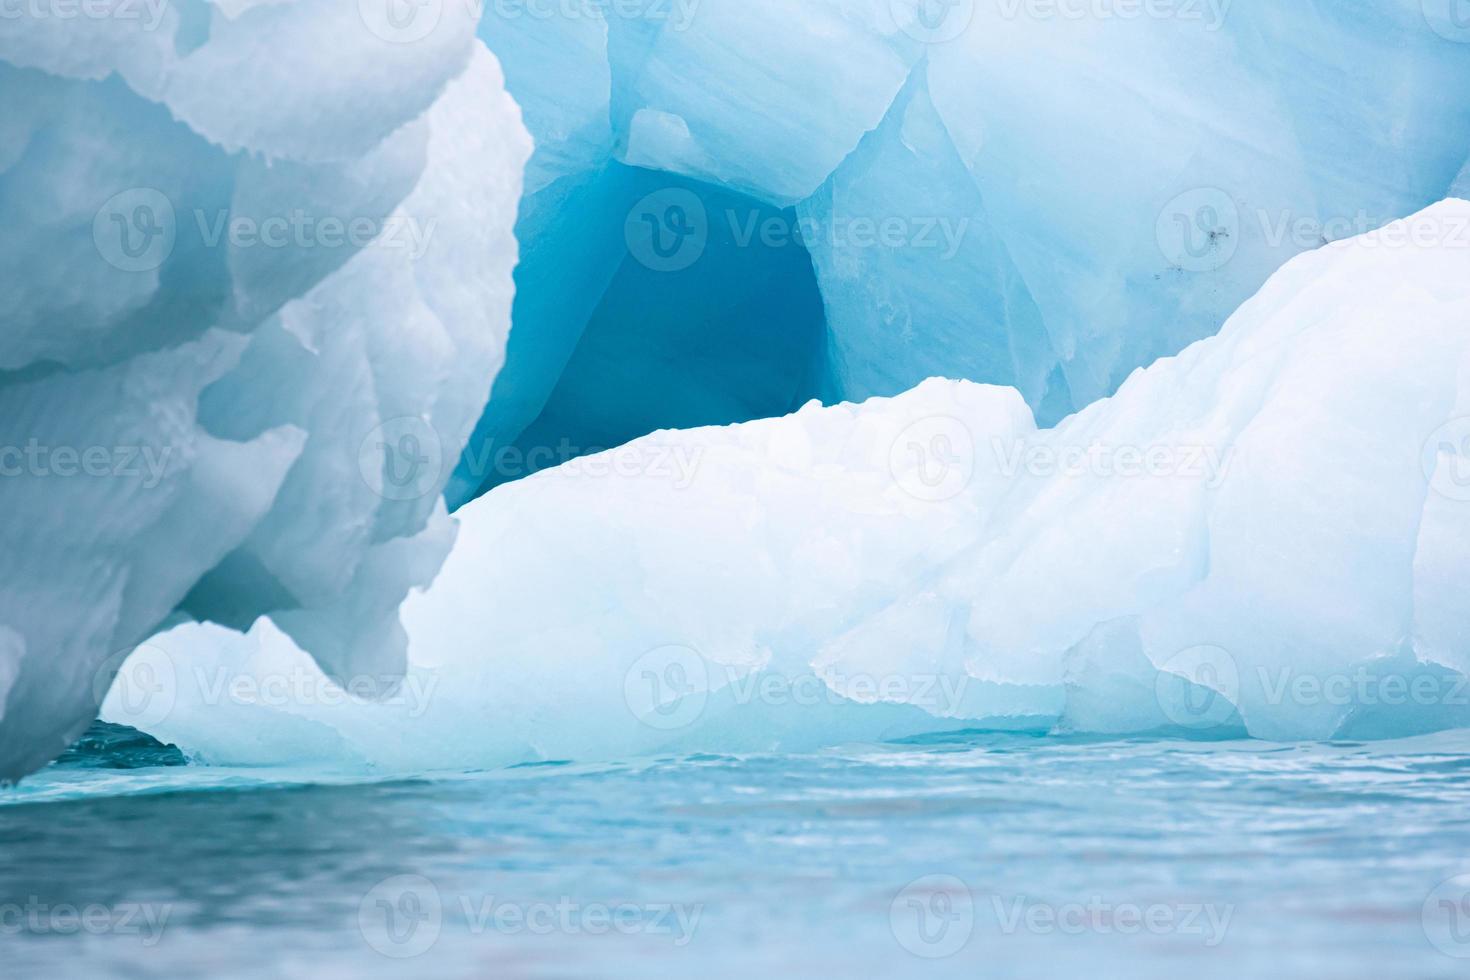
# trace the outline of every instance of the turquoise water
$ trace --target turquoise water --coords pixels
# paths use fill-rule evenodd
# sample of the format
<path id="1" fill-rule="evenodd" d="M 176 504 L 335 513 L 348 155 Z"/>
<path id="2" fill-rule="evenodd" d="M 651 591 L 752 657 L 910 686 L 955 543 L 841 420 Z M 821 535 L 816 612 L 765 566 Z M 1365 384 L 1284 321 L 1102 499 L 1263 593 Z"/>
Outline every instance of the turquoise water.
<path id="1" fill-rule="evenodd" d="M 314 773 L 182 766 L 170 751 L 106 731 L 58 765 L 0 796 L 0 939 L 6 976 L 491 977 L 807 975 L 1015 977 L 1466 976 L 1470 962 L 1470 878 L 1449 880 L 1470 871 L 1470 733 L 1451 733 L 1392 742 L 1285 746 L 1250 741 L 1080 740 L 974 733 L 901 743 L 847 746 L 807 755 L 663 758 L 618 765 L 551 765 L 390 781 L 326 784 Z"/>

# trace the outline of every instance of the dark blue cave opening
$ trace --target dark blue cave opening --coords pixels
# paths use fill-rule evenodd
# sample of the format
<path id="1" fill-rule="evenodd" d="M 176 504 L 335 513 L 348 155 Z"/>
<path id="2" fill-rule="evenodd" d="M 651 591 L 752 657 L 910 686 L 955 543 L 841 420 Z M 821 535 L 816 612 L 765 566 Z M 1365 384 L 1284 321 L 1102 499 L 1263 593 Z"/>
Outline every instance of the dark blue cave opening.
<path id="1" fill-rule="evenodd" d="M 826 321 L 812 261 L 799 235 L 796 214 L 702 182 L 613 163 L 590 177 L 568 178 L 525 200 L 517 230 L 522 248 L 508 354 L 486 410 L 446 493 L 454 508 L 500 485 L 579 456 L 614 448 L 659 429 L 720 425 L 782 415 L 823 394 L 826 352 Z"/>

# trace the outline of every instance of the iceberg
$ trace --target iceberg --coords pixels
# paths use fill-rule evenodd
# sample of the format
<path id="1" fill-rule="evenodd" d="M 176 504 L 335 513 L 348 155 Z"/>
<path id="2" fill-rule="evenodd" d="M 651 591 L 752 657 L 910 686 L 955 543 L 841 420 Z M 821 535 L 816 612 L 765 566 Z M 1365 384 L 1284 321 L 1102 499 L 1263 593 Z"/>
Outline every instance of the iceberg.
<path id="1" fill-rule="evenodd" d="M 36 769 L 81 733 L 125 657 L 161 628 L 263 638 L 337 684 L 392 701 L 425 646 L 399 608 L 461 551 L 561 597 L 544 610 L 595 621 L 591 580 L 544 570 L 564 545 L 604 588 L 615 572 L 581 547 L 634 548 L 636 499 L 585 500 L 561 482 L 591 466 L 632 468 L 650 446 L 685 489 L 686 532 L 741 558 L 714 507 L 757 521 L 761 495 L 814 459 L 861 485 L 874 476 L 836 447 L 939 397 L 968 432 L 994 436 L 975 412 L 1061 434 L 1118 391 L 1132 373 L 1213 334 L 1283 264 L 1465 191 L 1470 139 L 1470 44 L 1439 4 L 1386 0 L 1334 10 L 1204 2 L 1101 5 L 1099 16 L 1074 17 L 1064 5 L 890 0 L 566 2 L 550 17 L 526 5 L 247 0 L 154 4 L 99 0 L 73 18 L 40 6 L 0 20 L 0 187 L 1 227 L 0 448 L 7 517 L 0 540 L 13 559 L 0 572 L 0 780 Z M 812 583 L 813 620 L 767 606 L 780 597 L 740 584 L 757 650 L 799 649 L 800 670 L 761 676 L 816 677 L 813 643 L 848 663 L 892 615 L 928 631 L 959 581 L 937 569 L 981 530 L 957 510 L 936 527 L 908 527 L 879 499 L 825 493 L 886 529 L 865 545 L 934 576 L 931 606 L 875 605 L 909 591 L 843 528 L 834 539 L 788 534 L 806 560 L 839 555 L 867 574 L 860 601 Z M 1089 727 L 1077 697 L 1062 711 L 1051 672 L 1062 633 L 1039 638 L 1023 705 L 1012 677 L 934 669 L 935 681 L 975 680 L 962 710 L 932 711 L 897 697 L 879 712 L 899 729 L 996 717 Z M 558 505 L 608 511 L 609 527 L 542 525 L 544 554 L 517 537 L 504 551 L 455 544 L 455 510 L 486 526 L 485 510 L 551 514 Z M 1137 643 L 1135 663 L 1151 662 L 1159 621 L 1118 614 L 1090 643 Z M 1425 512 L 1424 568 L 1453 568 L 1452 515 Z M 532 656 L 513 609 L 496 607 L 496 649 Z M 1425 608 L 1416 643 L 1453 646 L 1454 617 Z M 685 567 L 650 543 L 637 581 L 661 582 Z M 642 591 L 627 597 L 629 643 L 655 615 Z M 946 453 L 965 441 L 943 424 L 913 441 Z M 772 470 L 757 445 L 767 431 L 796 456 Z M 716 633 L 677 641 L 728 668 Z M 1272 731 L 1247 691 L 1236 706 L 1248 730 Z M 1110 695 L 1093 704 L 1128 731 L 1141 724 Z M 862 727 L 878 715 L 844 702 L 828 707 Z M 585 637 L 548 618 L 548 629 L 582 654 Z M 487 688 L 463 677 L 467 711 Z M 820 576 L 780 547 L 792 574 Z M 741 640 L 737 664 L 765 663 Z"/>
<path id="2" fill-rule="evenodd" d="M 244 636 L 216 626 L 185 625 L 155 638 L 135 657 L 148 670 L 110 698 L 103 717 L 144 729 L 203 761 L 240 764 L 318 763 L 378 770 L 457 768 L 680 751 L 760 751 L 963 728 L 1308 739 L 1401 735 L 1470 723 L 1470 624 L 1460 595 L 1470 544 L 1470 201 L 1449 200 L 1395 223 L 1294 258 L 1215 335 L 1133 374 L 1116 393 L 1045 429 L 1015 388 L 933 379 L 896 398 L 825 407 L 812 403 L 788 417 L 692 431 L 665 431 L 501 487 L 460 511 L 461 532 L 437 580 L 402 606 L 409 643 L 409 673 L 386 704 L 368 703 L 383 681 L 367 674 L 340 692 L 267 620 Z"/>

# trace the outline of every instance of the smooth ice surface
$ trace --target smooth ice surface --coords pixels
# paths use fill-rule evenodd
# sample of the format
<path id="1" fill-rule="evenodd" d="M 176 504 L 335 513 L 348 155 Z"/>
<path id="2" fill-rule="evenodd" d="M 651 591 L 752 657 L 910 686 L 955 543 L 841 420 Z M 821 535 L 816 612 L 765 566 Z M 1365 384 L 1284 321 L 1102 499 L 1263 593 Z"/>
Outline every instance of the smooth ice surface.
<path id="1" fill-rule="evenodd" d="M 156 697 L 116 688 L 103 717 L 140 727 L 206 761 L 225 764 L 315 762 L 394 769 L 618 757 L 657 751 L 788 749 L 962 727 L 1113 733 L 1163 731 L 1289 739 L 1399 735 L 1469 724 L 1470 627 L 1461 600 L 1470 524 L 1464 473 L 1470 399 L 1470 202 L 1450 200 L 1375 232 L 1295 258 L 1215 336 L 1133 375 L 1116 394 L 1049 429 L 1039 429 L 1015 389 L 933 380 L 896 399 L 803 410 L 787 418 L 653 436 L 501 488 L 461 511 L 463 530 L 438 580 L 404 604 L 411 670 L 390 706 L 353 703 L 324 687 L 307 660 L 267 623 L 243 637 L 217 627 L 184 627 L 157 638 L 137 656 L 163 682 Z"/>
<path id="2" fill-rule="evenodd" d="M 458 4 L 412 45 L 348 4 L 306 0 L 290 3 L 88 5 L 86 16 L 0 17 L 0 88 L 7 104 L 0 130 L 1 283 L 0 435 L 5 471 L 0 580 L 0 778 L 14 778 L 54 757 L 88 726 L 123 656 L 178 612 L 246 626 L 268 612 L 334 676 L 402 669 L 404 640 L 395 610 L 410 586 L 430 581 L 454 534 L 438 494 L 487 397 L 508 334 L 516 245 L 511 232 L 530 144 L 494 59 L 472 37 L 474 22 Z M 414 439 L 424 466 L 397 481 L 388 453 Z"/>

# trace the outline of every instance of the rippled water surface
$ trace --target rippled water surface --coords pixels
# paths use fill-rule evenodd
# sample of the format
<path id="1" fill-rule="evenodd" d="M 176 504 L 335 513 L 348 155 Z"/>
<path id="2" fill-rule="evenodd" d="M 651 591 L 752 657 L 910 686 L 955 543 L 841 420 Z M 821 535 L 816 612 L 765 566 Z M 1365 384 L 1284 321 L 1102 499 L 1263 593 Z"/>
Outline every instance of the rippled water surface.
<path id="1" fill-rule="evenodd" d="M 812 755 L 666 758 L 614 766 L 553 765 L 392 781 L 323 781 L 321 774 L 168 765 L 168 754 L 134 756 L 144 768 L 114 769 L 106 748 L 78 755 L 0 796 L 0 937 L 6 977 L 225 975 L 270 977 L 696 975 L 968 976 L 1464 976 L 1470 973 L 1470 876 L 1470 808 L 1470 734 L 1458 733 L 1385 743 L 1281 746 L 1258 742 L 1088 741 L 987 734 L 835 749 Z"/>

